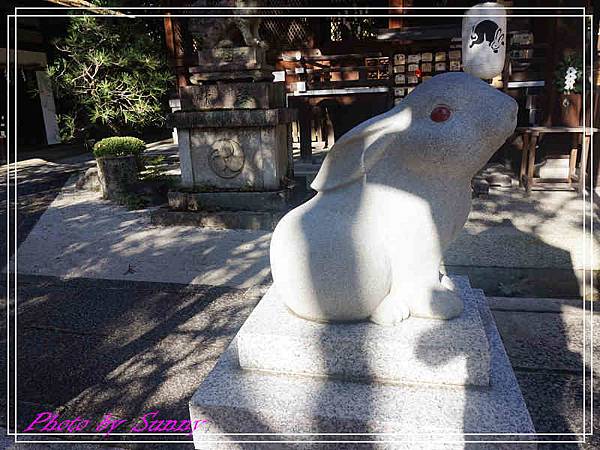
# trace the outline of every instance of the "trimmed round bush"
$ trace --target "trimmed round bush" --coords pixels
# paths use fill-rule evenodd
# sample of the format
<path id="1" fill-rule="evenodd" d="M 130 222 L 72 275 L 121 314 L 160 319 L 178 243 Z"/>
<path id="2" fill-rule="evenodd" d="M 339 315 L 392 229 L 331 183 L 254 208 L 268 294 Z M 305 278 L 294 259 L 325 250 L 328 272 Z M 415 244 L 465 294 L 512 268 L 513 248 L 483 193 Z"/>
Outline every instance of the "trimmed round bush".
<path id="1" fill-rule="evenodd" d="M 130 156 L 128 155 L 139 156 L 145 150 L 145 143 L 140 139 L 129 136 L 124 137 L 109 137 L 101 140 L 96 143 L 93 148 L 93 153 L 96 158 L 103 157 L 109 157 Z"/>

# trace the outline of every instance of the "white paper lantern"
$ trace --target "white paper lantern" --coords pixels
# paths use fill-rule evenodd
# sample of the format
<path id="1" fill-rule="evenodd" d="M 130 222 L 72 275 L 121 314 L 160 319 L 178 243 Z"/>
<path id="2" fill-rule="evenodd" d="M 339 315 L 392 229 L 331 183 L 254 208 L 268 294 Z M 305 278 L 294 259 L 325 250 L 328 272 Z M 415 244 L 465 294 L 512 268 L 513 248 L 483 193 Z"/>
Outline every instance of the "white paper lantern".
<path id="1" fill-rule="evenodd" d="M 502 73 L 506 52 L 506 45 L 508 37 L 506 31 L 506 17 L 502 16 L 507 12 L 502 6 L 494 2 L 487 2 L 473 6 L 467 11 L 462 23 L 462 41 L 463 71 L 483 79 L 491 79 Z"/>

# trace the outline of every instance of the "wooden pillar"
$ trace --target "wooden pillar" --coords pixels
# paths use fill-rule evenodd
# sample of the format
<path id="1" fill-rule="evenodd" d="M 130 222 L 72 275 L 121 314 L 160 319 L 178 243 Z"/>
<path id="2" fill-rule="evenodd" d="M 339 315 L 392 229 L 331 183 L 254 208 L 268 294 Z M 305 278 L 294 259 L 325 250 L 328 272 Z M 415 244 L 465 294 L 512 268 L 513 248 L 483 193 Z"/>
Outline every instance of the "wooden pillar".
<path id="1" fill-rule="evenodd" d="M 189 53 L 191 49 L 191 38 L 187 30 L 187 24 L 185 20 L 177 17 L 170 17 L 170 12 L 166 10 L 164 20 L 165 36 L 169 65 L 175 73 L 177 78 L 176 83 L 177 87 L 187 86 L 188 82 L 188 69 L 187 65 Z M 179 6 L 183 4 L 178 1 L 171 1 L 164 1 L 165 6 Z"/>
<path id="2" fill-rule="evenodd" d="M 526 181 L 525 188 L 526 186 L 526 191 L 530 191 L 534 183 L 534 168 L 535 164 L 536 148 L 539 136 L 537 132 L 535 132 L 530 136 L 529 145 L 529 149 L 527 153 L 528 161 L 527 171 L 526 176 Z"/>
<path id="3" fill-rule="evenodd" d="M 558 23 L 556 18 L 549 19 L 550 25 L 547 30 L 549 49 L 546 56 L 546 61 L 544 67 L 544 79 L 545 85 L 544 92 L 545 94 L 543 98 L 545 101 L 543 108 L 543 117 L 540 123 L 544 126 L 549 127 L 553 125 L 553 117 L 557 100 L 557 93 L 554 84 L 554 71 L 559 60 L 557 53 L 561 51 L 559 48 L 557 40 L 556 30 Z"/>
<path id="4" fill-rule="evenodd" d="M 400 8 L 413 6 L 413 0 L 388 0 L 388 4 L 390 7 L 390 14 L 406 14 L 406 10 Z M 389 18 L 388 25 L 390 29 L 394 28 L 399 29 L 406 27 L 406 19 L 401 17 L 395 16 Z"/>
<path id="5" fill-rule="evenodd" d="M 312 123 L 311 108 L 308 101 L 302 101 L 301 98 L 297 105 L 298 111 L 300 146 L 300 150 L 301 160 L 305 162 L 312 162 Z"/>

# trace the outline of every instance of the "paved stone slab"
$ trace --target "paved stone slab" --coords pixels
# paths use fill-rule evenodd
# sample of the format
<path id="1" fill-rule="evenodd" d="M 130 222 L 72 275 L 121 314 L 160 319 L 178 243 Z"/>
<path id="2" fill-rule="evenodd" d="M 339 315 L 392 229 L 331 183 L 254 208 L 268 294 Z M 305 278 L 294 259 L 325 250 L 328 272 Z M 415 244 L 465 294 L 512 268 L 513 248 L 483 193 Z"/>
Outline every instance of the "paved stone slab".
<path id="1" fill-rule="evenodd" d="M 528 312 L 559 313 L 577 315 L 581 318 L 583 309 L 590 311 L 592 306 L 595 314 L 600 314 L 600 304 L 589 301 L 584 302 L 580 299 L 542 298 L 516 297 L 488 297 L 487 298 L 489 306 L 492 310 L 503 311 L 519 311 Z"/>
<path id="2" fill-rule="evenodd" d="M 573 374 L 542 372 L 526 372 L 517 370 L 516 375 L 533 420 L 536 426 L 536 431 L 542 433 L 581 433 L 583 429 L 582 374 Z"/>
<path id="3" fill-rule="evenodd" d="M 583 354 L 583 311 L 578 315 L 565 315 L 545 313 L 493 311 L 495 318 L 508 350 L 513 366 L 526 369 L 565 370 L 579 372 L 584 371 Z M 600 316 L 594 314 L 593 338 L 596 343 L 600 337 Z M 591 329 L 589 321 L 587 318 L 586 335 L 588 342 Z M 589 317 L 589 312 L 584 313 Z"/>
<path id="4" fill-rule="evenodd" d="M 81 170 L 84 164 L 58 164 L 37 158 L 17 162 L 16 168 L 18 179 L 18 201 L 16 227 L 17 245 L 21 244 L 32 230 L 44 212 L 60 192 L 63 185 L 68 180 L 69 175 Z M 6 266 L 7 250 L 10 256 L 15 250 L 14 246 L 15 224 L 13 220 L 14 204 L 14 180 L 15 164 L 0 166 L 0 222 L 7 225 L 7 200 L 10 200 L 11 210 L 9 217 L 9 228 L 0 234 L 0 258 L 2 267 Z M 11 170 L 10 189 L 7 191 L 7 170 Z"/>
<path id="5" fill-rule="evenodd" d="M 271 288 L 241 328 L 236 339 L 240 366 L 245 369 L 318 376 L 327 376 L 354 381 L 361 380 L 383 380 L 396 383 L 404 382 L 487 386 L 489 382 L 490 357 L 488 340 L 479 314 L 477 300 L 472 294 L 467 279 L 460 276 L 454 280 L 466 308 L 460 317 L 446 322 L 428 319 L 410 318 L 399 326 L 386 327 L 367 322 L 344 324 L 328 324 L 312 322 L 297 317 L 287 309 L 277 294 L 276 288 Z"/>
<path id="6" fill-rule="evenodd" d="M 489 296 L 532 297 L 539 296 L 551 298 L 575 298 L 581 295 L 582 271 L 575 271 L 571 269 L 504 267 L 493 267 L 471 266 L 467 265 L 455 266 L 446 265 L 439 268 L 443 273 L 458 274 L 468 276 L 471 282 L 472 286 L 483 289 Z M 512 245 L 510 241 L 506 241 L 504 245 Z M 600 285 L 596 281 L 595 286 Z"/>
<path id="7" fill-rule="evenodd" d="M 539 436 L 539 440 L 550 441 L 581 441 L 584 428 L 583 411 L 583 397 L 582 374 L 573 374 L 544 371 L 537 372 L 516 370 L 516 374 L 537 432 L 542 433 L 554 433 L 554 435 Z M 600 418 L 599 409 L 594 402 L 593 424 L 594 435 L 585 437 L 586 444 L 555 444 L 539 445 L 540 449 L 548 450 L 561 449 L 579 449 L 594 450 L 600 448 L 600 436 L 596 431 L 600 426 Z M 587 433 L 591 431 L 590 400 L 588 389 L 585 418 Z M 599 383 L 595 381 L 594 394 L 596 400 L 600 394 Z M 589 380 L 585 382 L 589 385 Z"/>
<path id="8" fill-rule="evenodd" d="M 41 218 L 24 243 L 19 247 L 18 270 L 19 274 L 56 276 L 66 278 L 83 277 L 138 281 L 169 282 L 232 286 L 246 288 L 269 281 L 270 276 L 268 253 L 270 235 L 264 232 L 232 230 L 223 231 L 207 230 L 189 226 L 161 227 L 151 225 L 148 211 L 130 211 L 101 199 L 99 193 L 76 190 L 70 187 L 61 192 Z"/>
<path id="9" fill-rule="evenodd" d="M 572 253 L 563 248 L 564 244 L 559 242 L 561 236 L 545 236 L 542 240 L 540 235 L 525 233 L 509 225 L 496 225 L 492 228 L 487 228 L 468 226 L 463 230 L 445 254 L 445 264 L 459 264 L 469 257 L 469 265 L 482 266 L 491 266 L 498 263 L 501 267 L 542 267 L 546 268 L 561 267 L 572 267 L 575 263 L 572 259 Z M 581 246 L 582 234 L 579 235 L 579 243 Z M 508 241 L 512 245 L 506 245 Z"/>
<path id="10" fill-rule="evenodd" d="M 63 281 L 55 278 L 41 279 L 37 282 L 27 282 L 20 276 L 18 306 L 20 327 L 42 327 L 55 330 L 66 330 L 84 335 L 112 336 L 121 345 L 153 332 L 157 323 L 165 323 L 171 318 L 179 317 L 183 319 L 198 313 L 212 301 L 239 296 L 245 296 L 246 291 L 231 288 L 196 285 L 112 281 L 103 283 L 93 279 L 80 279 Z"/>
<path id="11" fill-rule="evenodd" d="M 268 254 L 270 234 L 264 232 L 203 230 L 195 227 L 152 227 L 147 212 L 127 210 L 100 199 L 97 193 L 73 190 L 69 187 L 62 191 L 42 217 L 20 249 L 19 273 L 68 277 L 89 277 L 128 280 L 212 284 L 248 287 L 268 280 L 270 272 Z M 457 264 L 448 267 L 448 272 L 469 274 L 473 286 L 485 288 L 488 294 L 507 296 L 530 296 L 564 297 L 579 295 L 578 278 L 579 270 L 574 271 L 572 262 L 560 269 L 539 269 L 534 266 L 547 266 L 549 253 L 525 260 L 526 268 L 518 267 L 495 251 L 497 242 L 486 241 L 491 245 L 477 248 L 486 255 L 486 267 L 477 265 L 485 263 L 470 250 L 480 235 L 463 231 L 468 236 L 461 240 L 462 250 L 445 262 Z M 570 252 L 572 261 L 578 260 L 574 255 L 582 249 L 580 217 L 581 204 L 571 192 L 535 192 L 528 199 L 520 193 L 505 193 L 492 194 L 488 199 L 475 199 L 467 229 L 473 224 L 484 226 L 490 234 L 501 232 L 496 225 L 502 225 L 502 218 L 510 218 L 515 226 L 531 234 L 535 232 L 542 239 L 549 233 L 560 236 L 560 253 Z M 521 248 L 512 236 L 504 235 L 502 246 L 512 248 L 515 253 L 521 252 Z M 127 272 L 130 263 L 134 273 Z M 34 183 L 34 178 L 23 186 Z M 30 177 L 24 174 L 23 182 Z M 598 264 L 600 256 L 593 259 Z"/>
<path id="12" fill-rule="evenodd" d="M 593 250 L 593 259 L 589 246 L 583 246 L 583 203 L 581 195 L 575 192 L 542 191 L 526 193 L 521 189 L 510 191 L 502 191 L 491 189 L 489 197 L 473 199 L 471 212 L 467 224 L 457 239 L 446 252 L 444 262 L 449 265 L 533 268 L 547 268 L 580 269 L 584 267 L 600 268 L 600 249 L 597 244 Z M 595 231 L 600 226 L 598 197 L 593 203 Z M 586 220 L 589 238 L 589 215 Z M 586 206 L 589 211 L 589 197 Z"/>
<path id="13" fill-rule="evenodd" d="M 210 431 L 194 435 L 196 448 L 208 448 L 209 442 L 228 438 L 214 433 L 308 432 L 319 433 L 369 432 L 408 433 L 413 435 L 412 442 L 397 445 L 393 448 L 414 448 L 416 437 L 427 438 L 426 447 L 442 447 L 444 442 L 460 440 L 463 433 L 534 433 L 533 425 L 492 317 L 483 297 L 479 297 L 482 317 L 490 343 L 492 355 L 491 384 L 489 388 L 466 388 L 431 386 L 366 384 L 308 377 L 288 376 L 241 370 L 237 364 L 237 352 L 235 340 L 189 402 L 192 419 L 206 419 L 211 421 Z M 527 447 L 523 442 L 519 448 Z"/>

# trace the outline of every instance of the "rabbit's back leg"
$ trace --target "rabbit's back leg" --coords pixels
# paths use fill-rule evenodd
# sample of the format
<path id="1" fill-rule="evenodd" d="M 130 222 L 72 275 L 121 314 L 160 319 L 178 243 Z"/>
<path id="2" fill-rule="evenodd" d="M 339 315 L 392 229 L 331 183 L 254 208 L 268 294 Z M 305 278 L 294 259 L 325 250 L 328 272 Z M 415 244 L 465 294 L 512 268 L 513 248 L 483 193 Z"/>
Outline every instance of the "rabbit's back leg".
<path id="1" fill-rule="evenodd" d="M 370 320 L 381 325 L 391 326 L 396 325 L 410 316 L 424 318 L 451 319 L 460 315 L 463 309 L 463 302 L 457 294 L 447 286 L 439 282 L 423 284 L 404 284 L 402 290 L 392 289 L 372 314 Z"/>
<path id="2" fill-rule="evenodd" d="M 440 276 L 437 266 L 430 268 L 430 276 L 423 278 L 412 277 L 410 281 L 405 279 L 403 292 L 404 292 L 403 298 L 409 309 L 412 316 L 424 318 L 447 319 L 451 319 L 460 315 L 463 310 L 463 303 L 461 298 L 454 291 L 449 283 L 444 279 L 440 280 Z"/>
<path id="3" fill-rule="evenodd" d="M 271 241 L 271 266 L 276 289 L 289 309 L 302 318 L 319 321 L 336 321 L 363 320 L 370 316 L 389 290 L 391 276 L 388 261 L 380 256 L 384 251 L 378 247 L 378 243 L 370 240 L 367 231 L 372 225 L 367 222 L 368 217 L 358 221 L 355 207 L 334 196 L 316 197 L 287 214 L 278 224 Z"/>

